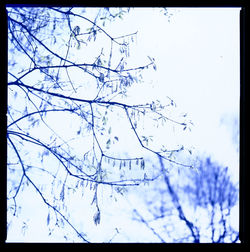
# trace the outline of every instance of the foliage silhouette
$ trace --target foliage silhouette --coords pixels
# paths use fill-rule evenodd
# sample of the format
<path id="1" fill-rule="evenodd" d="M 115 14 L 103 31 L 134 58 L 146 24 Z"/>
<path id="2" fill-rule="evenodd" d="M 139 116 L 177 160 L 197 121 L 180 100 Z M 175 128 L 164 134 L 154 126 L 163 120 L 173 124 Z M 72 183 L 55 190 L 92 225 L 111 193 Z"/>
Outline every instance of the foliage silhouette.
<path id="1" fill-rule="evenodd" d="M 146 176 L 146 167 L 145 156 L 126 156 L 116 151 L 116 146 L 120 141 L 121 135 L 114 133 L 113 117 L 127 122 L 127 131 L 132 133 L 140 148 L 171 163 L 185 167 L 192 167 L 177 161 L 172 157 L 174 153 L 181 150 L 167 149 L 164 145 L 156 149 L 149 147 L 153 137 L 142 135 L 142 129 L 139 118 L 144 116 L 152 121 L 159 121 L 179 126 L 185 130 L 191 124 L 184 118 L 177 120 L 172 118 L 167 114 L 174 106 L 173 99 L 167 98 L 166 104 L 156 101 L 143 104 L 134 104 L 126 103 L 127 92 L 131 86 L 141 84 L 143 79 L 143 71 L 152 68 L 156 71 L 156 64 L 154 58 L 148 56 L 148 62 L 141 66 L 128 67 L 127 61 L 130 55 L 129 47 L 136 37 L 137 31 L 117 37 L 113 36 L 107 27 L 115 20 L 124 18 L 130 10 L 121 8 L 105 8 L 95 9 L 89 14 L 86 8 L 66 8 L 50 7 L 46 8 L 30 7 L 8 7 L 9 66 L 8 71 L 8 124 L 7 128 L 8 150 L 8 211 L 14 215 L 18 215 L 18 194 L 29 186 L 33 188 L 38 194 L 42 200 L 54 214 L 56 219 L 55 226 L 65 222 L 74 230 L 78 238 L 85 242 L 89 242 L 86 233 L 80 232 L 70 219 L 66 206 L 65 199 L 66 195 L 88 186 L 94 195 L 92 202 L 96 207 L 96 212 L 93 217 L 95 224 L 100 224 L 101 212 L 98 203 L 98 189 L 100 185 L 115 187 L 117 192 L 123 193 L 122 187 L 134 186 L 155 180 L 160 175 Z M 126 178 L 126 168 L 135 171 L 132 177 Z M 52 225 L 50 214 L 47 215 L 47 226 Z"/>

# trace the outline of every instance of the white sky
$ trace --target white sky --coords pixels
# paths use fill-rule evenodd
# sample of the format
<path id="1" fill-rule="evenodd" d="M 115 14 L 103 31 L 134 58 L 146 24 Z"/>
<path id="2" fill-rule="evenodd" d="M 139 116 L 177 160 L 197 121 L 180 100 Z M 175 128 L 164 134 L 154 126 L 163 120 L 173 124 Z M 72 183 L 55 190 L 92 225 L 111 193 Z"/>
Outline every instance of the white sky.
<path id="1" fill-rule="evenodd" d="M 220 124 L 224 116 L 235 117 L 239 117 L 240 78 L 239 63 L 239 8 L 205 8 L 189 8 L 169 9 L 173 15 L 167 23 L 168 17 L 159 14 L 159 10 L 150 8 L 137 8 L 132 10 L 124 19 L 113 22 L 110 26 L 110 33 L 114 37 L 138 31 L 136 43 L 130 48 L 131 61 L 132 65 L 141 65 L 147 63 L 147 56 L 155 57 L 157 71 L 147 71 L 144 76 L 145 83 L 134 86 L 131 90 L 131 101 L 136 100 L 135 104 L 145 101 L 149 102 L 155 99 L 163 99 L 167 96 L 171 97 L 177 105 L 178 113 L 188 113 L 189 118 L 195 125 L 190 133 L 180 135 L 179 139 L 184 145 L 193 146 L 198 153 L 205 153 L 211 156 L 221 164 L 229 166 L 237 182 L 238 174 L 238 154 L 232 139 L 232 127 Z M 109 227 L 113 230 L 117 223 L 125 228 L 125 223 L 121 224 L 117 219 L 119 214 L 113 216 L 114 220 Z M 127 203 L 118 202 L 116 207 L 127 206 Z M 32 224 L 28 223 L 31 227 L 28 238 L 32 240 Z M 99 229 L 100 241 L 103 234 L 104 227 Z M 15 237 L 14 229 L 9 233 L 9 237 Z M 43 233 L 40 237 L 45 237 L 45 226 Z M 38 223 L 33 222 L 33 230 Z M 124 216 L 122 220 L 126 220 L 126 210 Z M 140 232 L 140 225 L 135 233 Z M 16 236 L 17 241 L 23 236 Z M 93 224 L 91 217 L 89 226 Z M 98 240 L 99 235 L 95 233 Z M 27 211 L 26 215 L 31 215 Z M 229 120 L 228 124 L 233 123 Z"/>
<path id="2" fill-rule="evenodd" d="M 221 118 L 227 114 L 232 114 L 239 117 L 240 78 L 239 73 L 239 9 L 221 8 L 212 9 L 210 8 L 202 9 L 198 8 L 186 8 L 174 11 L 170 23 L 166 23 L 166 17 L 159 15 L 156 10 L 152 17 L 148 18 L 150 9 L 141 11 L 136 9 L 134 16 L 138 24 L 138 45 L 138 49 L 142 55 L 146 53 L 155 57 L 158 71 L 153 75 L 153 88 L 150 92 L 150 94 L 154 93 L 156 97 L 167 95 L 174 99 L 179 109 L 187 113 L 195 126 L 191 135 L 188 139 L 200 152 L 205 151 L 214 155 L 219 160 L 223 162 L 231 155 L 234 149 L 228 149 L 231 141 L 229 134 L 220 124 Z"/>
<path id="3" fill-rule="evenodd" d="M 159 15 L 159 9 L 145 8 L 137 8 L 130 11 L 129 16 L 123 21 L 113 23 L 110 30 L 114 34 L 121 35 L 121 29 L 124 34 L 138 31 L 136 43 L 131 52 L 131 64 L 145 64 L 148 55 L 155 58 L 157 71 L 149 71 L 144 73 L 145 81 L 143 88 L 135 84 L 130 93 L 135 101 L 150 101 L 154 99 L 160 99 L 169 96 L 175 101 L 180 112 L 187 113 L 194 124 L 191 134 L 180 134 L 181 141 L 185 144 L 193 147 L 201 153 L 206 152 L 224 165 L 228 165 L 237 175 L 238 167 L 238 154 L 235 150 L 235 143 L 232 143 L 232 135 L 237 129 L 220 124 L 224 117 L 239 117 L 240 80 L 239 43 L 239 8 L 187 8 L 169 9 L 169 13 L 173 14 L 168 23 L 166 15 Z"/>

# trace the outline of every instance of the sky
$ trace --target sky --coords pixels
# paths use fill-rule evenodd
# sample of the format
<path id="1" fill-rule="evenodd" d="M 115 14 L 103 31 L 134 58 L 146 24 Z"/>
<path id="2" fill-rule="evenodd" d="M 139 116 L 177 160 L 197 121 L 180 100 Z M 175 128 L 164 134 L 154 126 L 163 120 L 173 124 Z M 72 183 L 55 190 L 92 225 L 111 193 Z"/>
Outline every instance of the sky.
<path id="1" fill-rule="evenodd" d="M 237 154 L 233 158 L 229 157 L 234 153 L 234 144 L 231 143 L 230 135 L 237 129 L 225 124 L 230 116 L 239 118 L 240 80 L 239 71 L 240 67 L 239 62 L 239 8 L 186 8 L 175 10 L 170 8 L 169 13 L 173 14 L 170 19 L 170 22 L 166 22 L 166 16 L 158 14 L 157 10 L 145 9 L 142 11 L 138 9 L 131 15 L 131 23 L 136 23 L 138 26 L 138 46 L 135 57 L 141 59 L 145 53 L 154 57 L 157 65 L 157 71 L 153 73 L 151 86 L 149 88 L 148 98 L 153 97 L 159 98 L 165 95 L 170 96 L 176 103 L 179 111 L 187 114 L 194 124 L 192 131 L 187 137 L 187 143 L 191 144 L 200 152 L 206 152 L 222 163 L 228 165 L 232 164 L 237 165 Z M 151 19 L 146 17 L 152 15 Z M 224 125 L 220 122 L 224 120 Z M 237 174 L 237 166 L 235 171 Z M 183 135 L 181 137 L 183 141 Z"/>
<path id="2" fill-rule="evenodd" d="M 172 98 L 177 105 L 175 112 L 179 114 L 187 113 L 189 119 L 195 124 L 190 132 L 178 132 L 171 140 L 193 149 L 193 154 L 210 156 L 220 164 L 228 166 L 234 180 L 238 181 L 239 158 L 237 138 L 234 137 L 239 127 L 240 70 L 239 59 L 239 8 L 188 8 L 168 9 L 170 16 L 164 16 L 158 9 L 150 8 L 138 8 L 130 10 L 129 14 L 122 20 L 118 20 L 110 24 L 107 29 L 114 37 L 138 31 L 135 43 L 130 45 L 130 63 L 134 65 L 142 65 L 149 60 L 147 56 L 154 57 L 158 71 L 149 70 L 144 73 L 144 82 L 130 88 L 128 100 L 132 103 L 150 102 L 155 99 L 165 101 L 167 96 Z M 91 217 L 88 224 L 89 235 L 100 241 L 110 239 L 110 234 L 114 232 L 114 241 L 131 241 L 131 232 L 134 232 L 134 240 L 147 240 L 150 232 L 141 224 L 136 225 L 130 221 L 129 209 L 134 206 L 142 204 L 136 195 L 132 194 L 116 201 L 108 197 L 110 192 L 103 190 L 102 204 L 106 209 L 106 214 L 100 226 L 96 228 Z M 41 225 L 41 219 L 32 218 L 32 213 L 25 209 L 23 215 L 29 220 L 28 224 L 30 228 L 26 233 L 25 239 L 22 233 L 16 234 L 14 224 L 9 233 L 9 240 L 20 240 L 24 239 L 36 241 L 38 239 L 52 241 L 47 236 L 46 222 Z M 81 209 L 85 209 L 84 214 L 91 216 L 93 207 L 88 208 L 90 202 L 88 200 L 80 204 L 76 197 L 77 207 L 73 208 L 76 215 L 81 216 Z M 42 218 L 46 218 L 47 208 L 41 201 L 35 206 L 41 213 Z M 23 195 L 27 195 L 26 199 L 31 197 L 38 198 L 34 192 L 28 191 Z M 37 224 L 41 227 L 39 239 L 36 233 Z M 34 203 L 27 200 L 26 205 L 28 209 Z M 23 225 L 16 220 L 17 226 Z M 125 210 L 119 213 L 121 207 Z M 121 133 L 123 127 L 119 125 Z M 126 140 L 128 145 L 130 140 Z"/>

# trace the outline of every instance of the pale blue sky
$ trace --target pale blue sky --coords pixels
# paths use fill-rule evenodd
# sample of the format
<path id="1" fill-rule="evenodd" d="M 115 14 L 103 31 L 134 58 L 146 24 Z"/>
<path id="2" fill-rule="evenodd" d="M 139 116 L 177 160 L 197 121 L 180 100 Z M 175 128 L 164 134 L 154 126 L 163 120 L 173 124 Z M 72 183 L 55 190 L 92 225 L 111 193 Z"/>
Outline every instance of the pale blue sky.
<path id="1" fill-rule="evenodd" d="M 187 113 L 194 124 L 191 134 L 180 135 L 182 141 L 194 146 L 200 152 L 207 152 L 226 165 L 228 165 L 237 172 L 238 157 L 231 142 L 232 127 L 221 126 L 221 120 L 228 115 L 239 118 L 240 80 L 239 29 L 239 8 L 188 8 L 168 9 L 172 15 L 169 23 L 166 16 L 160 15 L 158 9 L 146 8 L 136 8 L 130 12 L 129 16 L 124 21 L 114 22 L 112 31 L 129 33 L 138 31 L 137 39 L 131 54 L 131 63 L 143 64 L 147 59 L 148 55 L 155 58 L 157 70 L 145 72 L 145 81 L 144 86 L 134 85 L 131 91 L 131 96 L 137 101 L 149 101 L 155 99 L 164 99 L 167 95 L 176 102 L 179 113 Z"/>

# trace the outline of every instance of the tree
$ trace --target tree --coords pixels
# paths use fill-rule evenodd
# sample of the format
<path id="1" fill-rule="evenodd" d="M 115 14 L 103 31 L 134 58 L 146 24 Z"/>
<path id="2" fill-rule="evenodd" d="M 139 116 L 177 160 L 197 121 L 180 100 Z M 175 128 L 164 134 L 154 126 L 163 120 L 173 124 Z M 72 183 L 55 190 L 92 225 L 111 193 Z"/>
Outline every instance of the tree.
<path id="1" fill-rule="evenodd" d="M 45 8 L 8 7 L 9 66 L 8 67 L 8 124 L 7 129 L 8 151 L 8 215 L 16 216 L 20 208 L 19 195 L 28 188 L 33 188 L 48 208 L 47 225 L 51 225 L 52 214 L 54 218 L 54 226 L 63 227 L 66 223 L 82 241 L 89 242 L 85 231 L 80 231 L 70 219 L 65 197 L 88 188 L 93 192 L 92 204 L 97 207 L 93 217 L 94 223 L 99 225 L 101 218 L 101 210 L 98 203 L 98 191 L 101 185 L 113 187 L 121 194 L 127 186 L 136 186 L 144 182 L 154 181 L 160 174 L 149 175 L 145 161 L 145 153 L 150 153 L 176 165 L 189 167 L 191 166 L 174 160 L 174 153 L 184 149 L 172 149 L 163 144 L 152 147 L 153 136 L 144 134 L 141 118 L 150 122 L 150 126 L 162 127 L 168 123 L 187 129 L 191 123 L 184 117 L 174 119 L 167 115 L 176 104 L 168 96 L 164 104 L 158 100 L 142 104 L 131 104 L 126 102 L 127 93 L 132 85 L 143 85 L 143 71 L 152 69 L 156 70 L 156 64 L 153 57 L 148 56 L 148 62 L 141 66 L 128 66 L 127 62 L 130 56 L 130 47 L 136 37 L 137 32 L 114 37 L 107 27 L 115 20 L 124 18 L 130 10 L 121 8 L 102 8 L 98 9 L 49 7 Z M 141 150 L 140 154 L 128 153 L 125 157 L 124 152 L 116 151 L 123 136 L 114 123 L 122 124 Z M 129 178 L 127 170 L 133 170 Z M 50 235 L 54 229 L 50 226 Z"/>
<path id="2" fill-rule="evenodd" d="M 221 243 L 225 242 L 232 243 L 239 241 L 239 232 L 235 230 L 231 222 L 232 218 L 231 212 L 233 208 L 237 203 L 238 199 L 238 186 L 232 182 L 227 167 L 223 167 L 211 162 L 210 158 L 201 161 L 196 171 L 188 169 L 187 171 L 182 170 L 179 176 L 170 176 L 164 172 L 162 184 L 157 183 L 158 187 L 156 192 L 158 196 L 161 195 L 161 200 L 148 200 L 147 202 L 149 211 L 153 217 L 147 220 L 143 217 L 139 210 L 134 209 L 135 218 L 145 224 L 161 242 L 191 242 L 198 243 L 202 242 L 217 243 Z M 160 168 L 164 171 L 164 161 L 159 157 Z"/>

